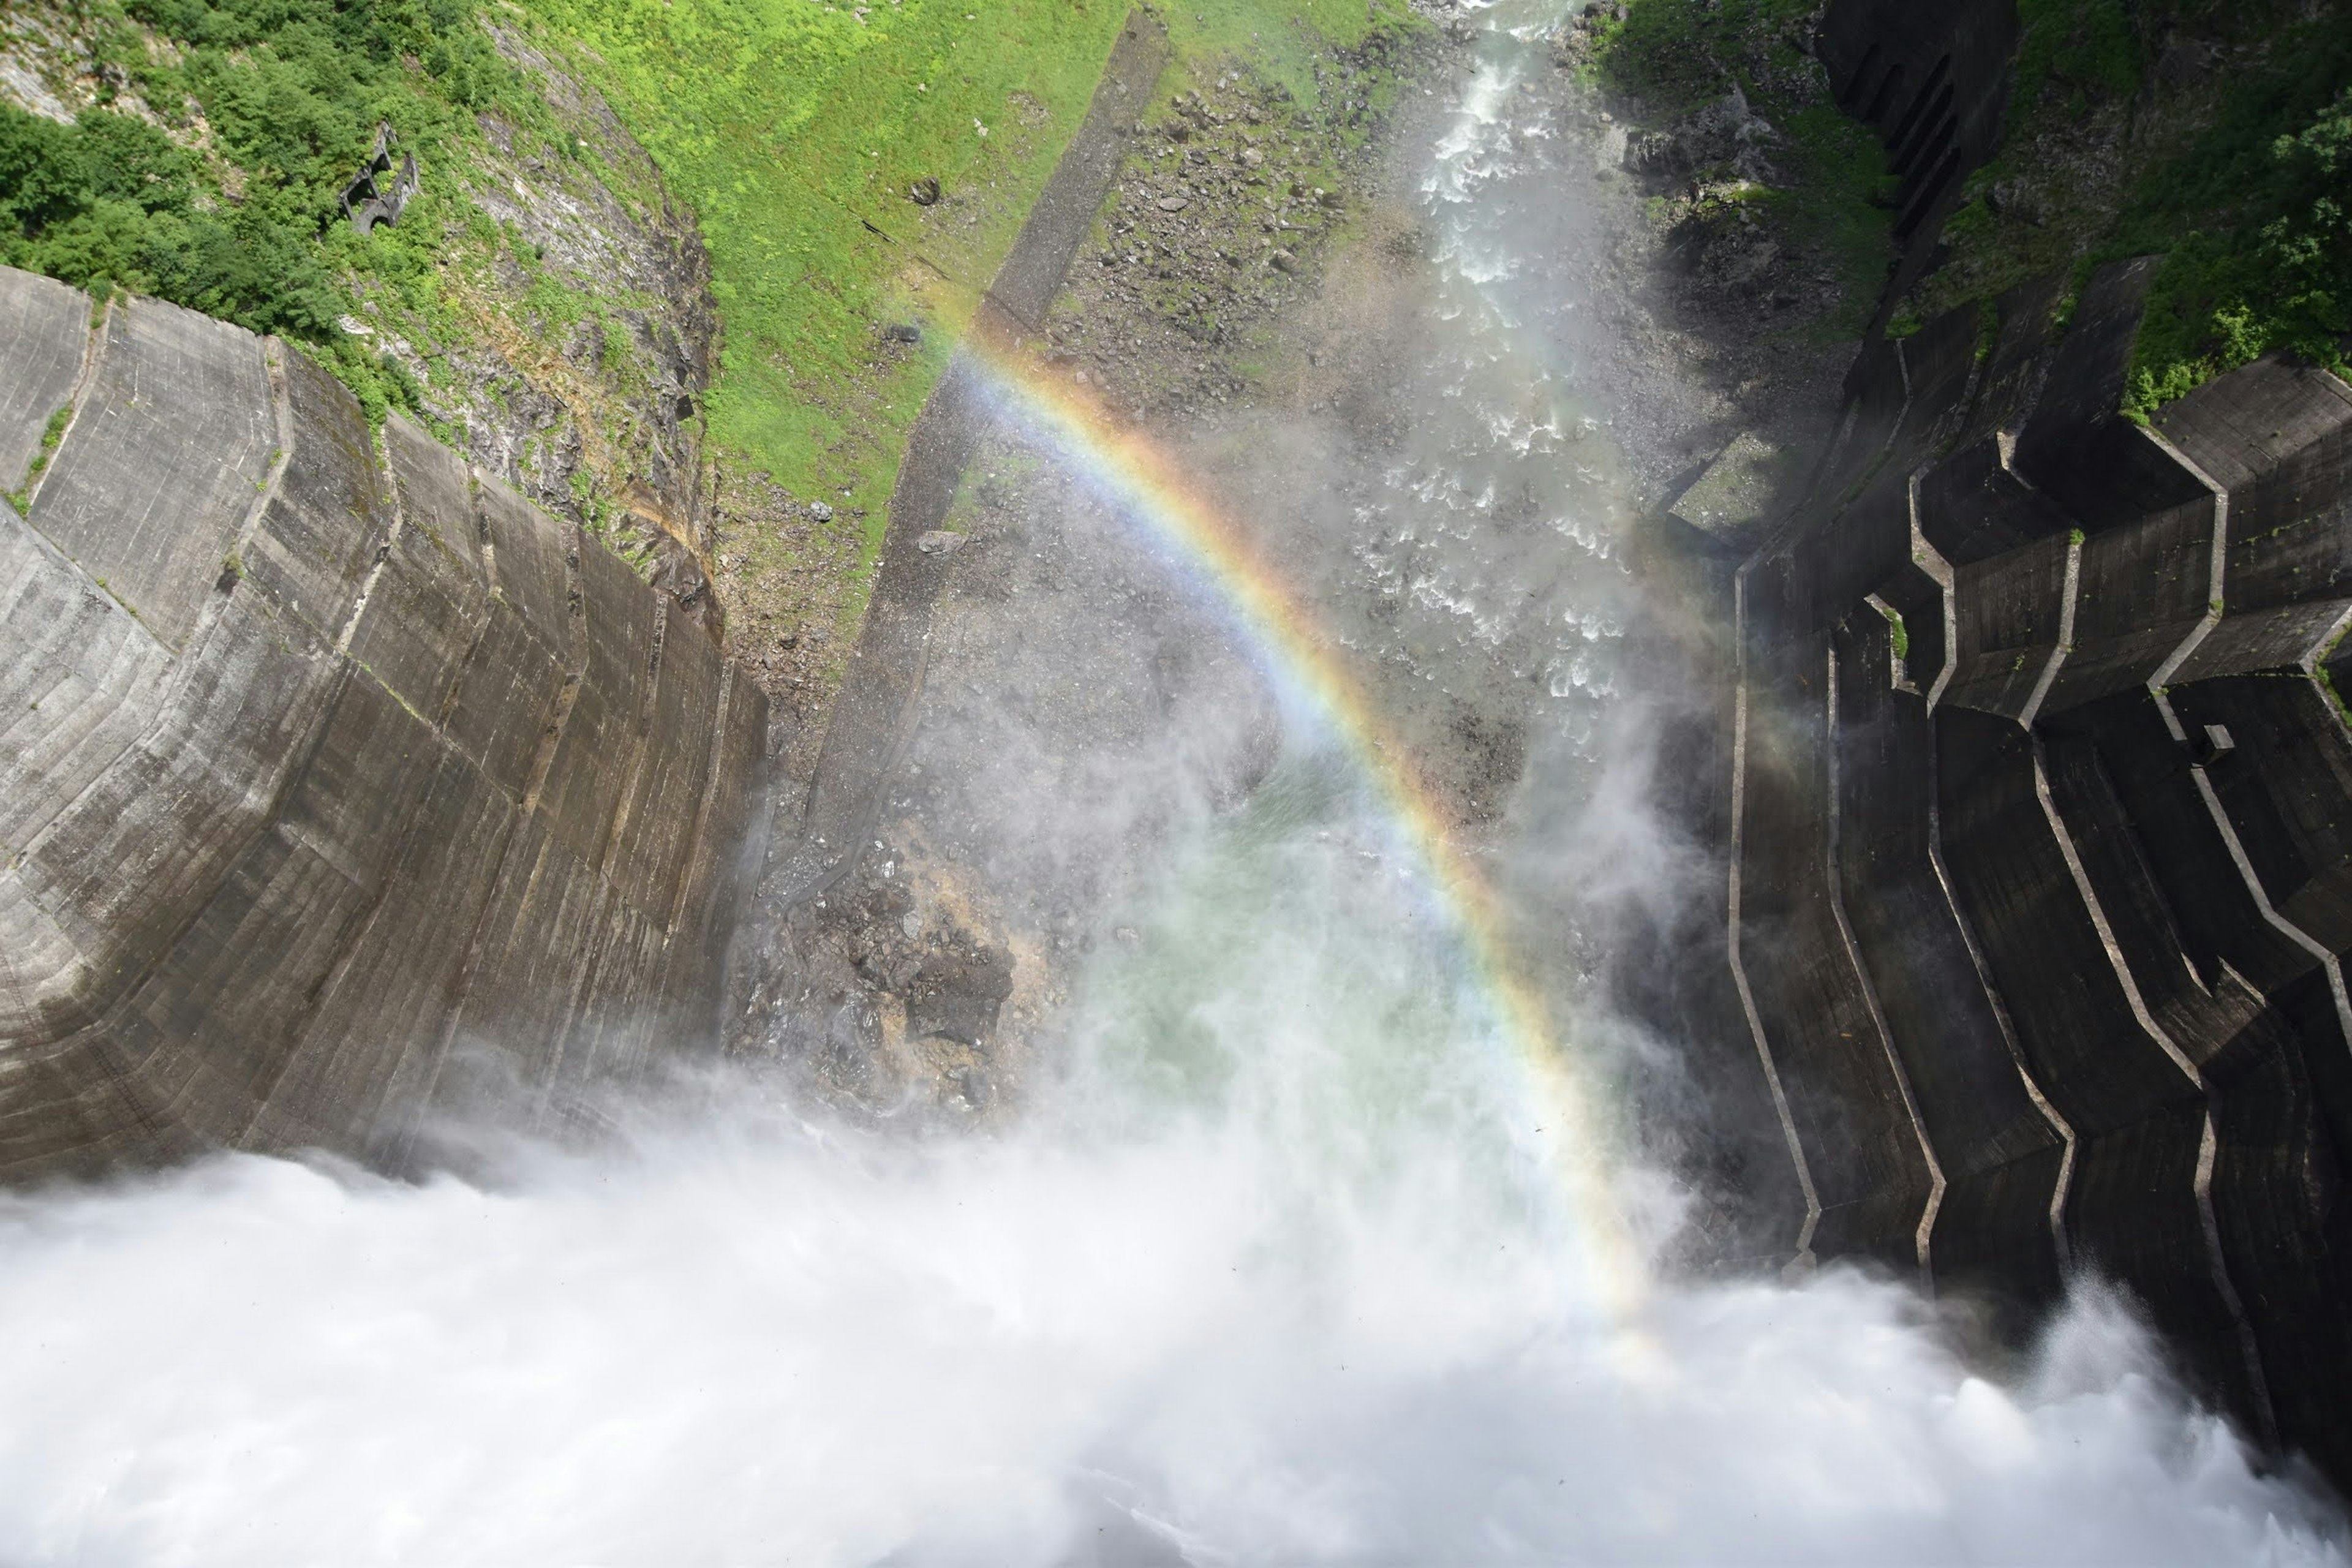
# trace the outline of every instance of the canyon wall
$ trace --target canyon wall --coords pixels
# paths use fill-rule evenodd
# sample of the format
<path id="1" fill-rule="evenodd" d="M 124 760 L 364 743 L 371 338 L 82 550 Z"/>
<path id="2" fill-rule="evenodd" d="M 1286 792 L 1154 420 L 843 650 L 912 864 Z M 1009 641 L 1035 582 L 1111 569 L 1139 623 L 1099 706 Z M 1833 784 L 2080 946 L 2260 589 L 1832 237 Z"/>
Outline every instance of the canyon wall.
<path id="1" fill-rule="evenodd" d="M 2340 1480 L 2352 1476 L 2352 1319 L 2342 1310 L 2352 1257 L 2340 1152 L 2352 1147 L 2352 738 L 2337 694 L 2352 605 L 2352 387 L 2318 369 L 2267 359 L 2211 382 L 2140 426 L 2117 413 L 2153 263 L 2116 262 L 2075 289 L 2053 276 L 1895 341 L 1874 337 L 1852 372 L 1841 432 L 1801 505 L 1737 571 L 1738 667 L 1717 811 L 1729 867 L 1725 948 L 1760 1120 L 1780 1124 L 1792 1177 L 1762 1223 L 1782 1256 L 1874 1258 L 2029 1317 L 2086 1266 L 2130 1289 L 2180 1350 L 2200 1386 L 2261 1436 L 2307 1451 Z M 2015 37 L 2006 5 L 1925 13 L 1864 3 L 1832 8 L 1822 44 L 1848 104 L 1912 157 L 1920 253 L 1958 177 L 1991 151 L 1966 106 L 2000 101 L 1979 60 Z M 1933 95 L 1908 110 L 1889 79 Z"/>
<path id="2" fill-rule="evenodd" d="M 206 1148 L 323 1148 L 397 1170 L 444 1117 L 484 1112 L 542 1127 L 593 1114 L 593 1089 L 646 1072 L 664 1053 L 709 1047 L 744 837 L 755 818 L 766 704 L 690 615 L 572 526 L 554 521 L 396 416 L 376 433 L 342 386 L 289 348 L 173 306 L 129 297 L 105 306 L 47 279 L 0 268 L 0 486 L 22 503 L 0 519 L 0 1181 L 144 1163 Z"/>

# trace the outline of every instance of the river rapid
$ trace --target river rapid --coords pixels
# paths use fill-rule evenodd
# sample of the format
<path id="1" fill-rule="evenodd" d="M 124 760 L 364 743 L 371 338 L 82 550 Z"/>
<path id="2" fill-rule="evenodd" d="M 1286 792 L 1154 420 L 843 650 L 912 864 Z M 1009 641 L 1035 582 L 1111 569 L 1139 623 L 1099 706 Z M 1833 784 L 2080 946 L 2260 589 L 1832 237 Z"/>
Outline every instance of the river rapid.
<path id="1" fill-rule="evenodd" d="M 0 1562 L 167 1563 L 1476 1564 L 1587 1563 L 2336 1563 L 2347 1553 L 2336 1508 L 2294 1471 L 2264 1471 L 2225 1425 L 2182 1395 L 2129 1304 L 2087 1279 L 2028 1355 L 1972 1357 L 1966 1323 L 1902 1282 L 1849 1269 L 1702 1279 L 1667 1267 L 1688 1202 L 1611 1095 L 1633 1073 L 1672 1079 L 1676 1047 L 1606 1016 L 1593 980 L 1622 900 L 1674 897 L 1689 868 L 1646 800 L 1647 735 L 1677 675 L 1630 650 L 1645 586 L 1625 560 L 1638 500 L 1615 451 L 1591 226 L 1569 199 L 1596 148 L 1570 129 L 1547 38 L 1567 12 L 1552 0 L 1499 0 L 1475 11 L 1476 67 L 1406 122 L 1397 186 L 1425 241 L 1412 363 L 1392 394 L 1416 416 L 1375 464 L 1313 479 L 1284 553 L 1403 747 L 1470 727 L 1513 737 L 1507 798 L 1468 801 L 1466 840 L 1580 1081 L 1608 1166 L 1601 1206 L 1562 1179 L 1550 1099 L 1465 946 L 1461 904 L 1365 765 L 1213 584 L 1142 551 L 1256 658 L 1283 713 L 1281 754 L 1248 800 L 1181 816 L 1068 988 L 1055 1066 L 1002 1125 L 918 1136 L 832 1116 L 760 1075 L 717 1073 L 614 1114 L 614 1137 L 592 1150 L 505 1142 L 476 1152 L 469 1174 L 401 1184 L 319 1163 L 231 1155 L 157 1178 L 0 1197 Z"/>

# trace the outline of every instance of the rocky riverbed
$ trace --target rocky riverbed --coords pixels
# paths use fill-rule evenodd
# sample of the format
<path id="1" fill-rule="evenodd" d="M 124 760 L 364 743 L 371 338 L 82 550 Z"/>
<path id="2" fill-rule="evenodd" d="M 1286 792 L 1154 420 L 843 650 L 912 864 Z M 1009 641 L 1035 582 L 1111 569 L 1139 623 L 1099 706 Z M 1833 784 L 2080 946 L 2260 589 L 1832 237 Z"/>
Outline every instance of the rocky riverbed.
<path id="1" fill-rule="evenodd" d="M 1696 538 L 1660 513 L 1682 483 L 1764 409 L 1778 441 L 1824 417 L 1822 365 L 1748 334 L 1732 356 L 1696 344 L 1727 296 L 1706 275 L 1678 271 L 1615 112 L 1580 75 L 1561 28 L 1482 29 L 1443 9 L 1416 47 L 1325 62 L 1325 114 L 1307 115 L 1238 63 L 1146 117 L 1042 331 L 1049 365 L 1109 416 L 1150 436 L 1290 574 L 1456 834 L 1491 853 L 1589 805 L 1588 758 L 1622 718 L 1622 650 L 1636 633 L 1649 658 L 1708 627 L 1658 628 L 1643 589 Z M 842 880 L 796 905 L 768 904 L 740 956 L 732 1051 L 778 1063 L 874 1113 L 988 1117 L 1016 1103 L 1024 1074 L 1058 1056 L 1073 979 L 1101 946 L 1148 941 L 1129 911 L 1174 836 L 1245 799 L 1286 752 L 1283 697 L 1246 637 L 1200 583 L 1014 417 L 1000 417 L 977 446 L 943 531 L 947 577 L 930 623 L 922 689 L 865 835 Z M 1532 879 L 1529 907 L 1555 927 L 1551 981 L 1568 1005 L 1590 985 L 1596 954 Z M 789 744 L 771 865 L 789 847 L 816 745 Z"/>

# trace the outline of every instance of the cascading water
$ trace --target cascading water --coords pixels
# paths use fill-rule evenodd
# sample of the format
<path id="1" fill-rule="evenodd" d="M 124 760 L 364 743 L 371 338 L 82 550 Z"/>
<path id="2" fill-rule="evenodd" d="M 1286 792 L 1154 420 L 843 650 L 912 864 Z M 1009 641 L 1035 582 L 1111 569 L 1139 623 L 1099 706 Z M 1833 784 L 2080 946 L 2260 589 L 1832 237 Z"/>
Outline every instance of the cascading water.
<path id="1" fill-rule="evenodd" d="M 395 1184 L 341 1170 L 239 1156 L 139 1183 L 0 1200 L 0 1558 L 13 1562 L 1290 1563 L 2341 1561 L 2344 1535 L 2331 1508 L 2291 1479 L 2259 1474 L 2234 1436 L 2177 1393 L 2126 1306 L 2086 1283 L 2031 1357 L 1991 1367 L 1963 1359 L 1963 1331 L 1904 1285 L 1834 1269 L 1796 1281 L 1656 1279 L 1638 1260 L 1672 1229 L 1667 1184 L 1620 1158 L 1604 1222 L 1559 1169 L 1566 1127 L 1477 944 L 1479 912 L 1380 767 L 1382 742 L 1300 668 L 1280 626 L 1181 530 L 1165 566 L 1221 595 L 1287 700 L 1287 751 L 1244 805 L 1184 821 L 1072 988 L 1066 1060 L 1039 1075 L 1019 1120 L 994 1133 L 913 1138 L 838 1124 L 745 1076 L 683 1085 L 594 1153 L 509 1147 L 471 1178 Z M 1620 494 L 1574 367 L 1591 346 L 1570 275 L 1577 251 L 1546 182 L 1581 150 L 1555 137 L 1539 39 L 1555 6 L 1496 5 L 1479 69 L 1429 154 L 1421 216 L 1434 234 L 1433 351 L 1405 392 L 1425 415 L 1386 468 L 1349 493 L 1347 547 L 1301 571 L 1328 624 L 1381 675 L 1368 701 L 1404 732 L 1480 683 L 1515 683 L 1531 739 L 1520 798 L 1485 831 L 1480 859 L 1549 868 L 1638 848 L 1654 830 L 1607 783 L 1639 679 L 1614 647 L 1633 589 L 1611 553 Z M 1573 911 L 1522 900 L 1501 913 L 1556 1037 L 1580 1013 L 1579 942 L 1528 935 Z M 1083 426 L 1040 423 L 1039 445 L 1148 512 Z"/>

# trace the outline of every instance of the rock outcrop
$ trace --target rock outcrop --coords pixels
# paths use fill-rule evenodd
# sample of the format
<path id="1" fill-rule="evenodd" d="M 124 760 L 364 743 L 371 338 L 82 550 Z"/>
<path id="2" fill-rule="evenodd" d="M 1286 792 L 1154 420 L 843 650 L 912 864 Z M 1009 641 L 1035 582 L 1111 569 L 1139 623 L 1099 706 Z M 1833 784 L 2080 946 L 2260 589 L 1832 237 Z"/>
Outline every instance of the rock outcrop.
<path id="1" fill-rule="evenodd" d="M 29 489 L 23 512 L 0 515 L 0 1180 L 144 1162 L 205 1147 L 320 1147 L 397 1169 L 438 1113 L 474 1111 L 484 1096 L 541 1125 L 572 1113 L 593 1086 L 645 1071 L 660 1053 L 709 1045 L 743 837 L 754 821 L 766 701 L 688 615 L 572 525 L 558 523 L 395 416 L 378 435 L 341 384 L 284 345 L 158 301 L 121 298 L 95 314 L 88 297 L 31 274 L 0 269 L 0 489 Z M 46 463 L 42 439 L 61 407 L 71 416 Z"/>

